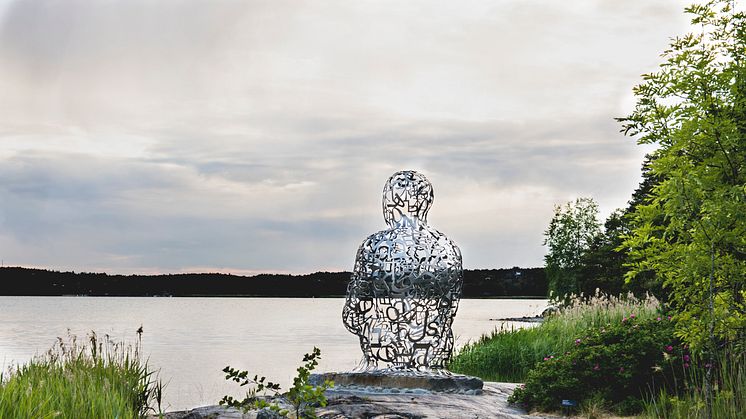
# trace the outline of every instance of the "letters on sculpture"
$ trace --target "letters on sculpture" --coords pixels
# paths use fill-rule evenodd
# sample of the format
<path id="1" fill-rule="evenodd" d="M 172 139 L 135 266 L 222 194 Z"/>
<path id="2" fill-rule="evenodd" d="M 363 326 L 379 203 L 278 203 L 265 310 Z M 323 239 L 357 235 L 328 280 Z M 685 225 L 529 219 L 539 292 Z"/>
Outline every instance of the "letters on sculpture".
<path id="1" fill-rule="evenodd" d="M 343 321 L 347 329 L 359 337 L 363 358 L 359 370 L 381 370 L 446 373 L 445 364 L 450 359 L 454 344 L 451 326 L 457 310 L 463 282 L 461 251 L 450 239 L 427 224 L 427 214 L 433 202 L 433 185 L 421 174 L 414 171 L 400 171 L 390 177 L 383 190 L 383 214 L 389 228 L 373 234 L 363 241 L 358 250 L 352 279 L 348 286 L 346 302 L 343 311 Z"/>

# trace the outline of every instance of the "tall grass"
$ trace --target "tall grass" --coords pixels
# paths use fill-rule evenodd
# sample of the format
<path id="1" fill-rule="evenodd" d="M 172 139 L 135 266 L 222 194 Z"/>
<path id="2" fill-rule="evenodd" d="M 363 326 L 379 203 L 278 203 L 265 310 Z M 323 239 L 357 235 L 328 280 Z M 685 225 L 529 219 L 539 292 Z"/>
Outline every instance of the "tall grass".
<path id="1" fill-rule="evenodd" d="M 454 372 L 477 376 L 489 381 L 524 382 L 528 372 L 538 362 L 549 356 L 563 354 L 573 346 L 575 341 L 586 329 L 618 322 L 631 314 L 643 319 L 658 317 L 659 303 L 653 296 L 638 298 L 631 294 L 618 297 L 604 295 L 597 292 L 593 297 L 576 296 L 570 299 L 567 305 L 536 327 L 521 329 L 498 328 L 488 336 L 482 336 L 478 341 L 464 346 L 450 363 L 449 369 Z"/>
<path id="2" fill-rule="evenodd" d="M 112 341 L 108 335 L 101 341 L 93 331 L 88 337 L 88 342 L 80 344 L 75 336 L 68 334 L 67 340 L 59 338 L 55 345 L 45 355 L 35 357 L 26 364 L 11 368 L 6 372 L 0 374 L 0 418 L 7 419 L 36 418 L 113 418 L 126 419 L 142 417 L 150 411 L 154 411 L 150 403 L 156 403 L 160 412 L 160 400 L 163 387 L 157 376 L 148 366 L 141 353 L 141 329 L 139 329 L 137 342 L 134 346 Z"/>
<path id="3" fill-rule="evenodd" d="M 711 417 L 708 413 L 706 398 L 706 361 L 694 359 L 687 375 L 689 379 L 684 383 L 677 383 L 677 388 L 672 389 L 674 394 L 662 391 L 645 401 L 645 411 L 642 417 L 651 418 L 673 419 L 728 418 L 746 418 L 746 353 L 729 346 L 719 356 L 714 365 L 714 386 Z"/>

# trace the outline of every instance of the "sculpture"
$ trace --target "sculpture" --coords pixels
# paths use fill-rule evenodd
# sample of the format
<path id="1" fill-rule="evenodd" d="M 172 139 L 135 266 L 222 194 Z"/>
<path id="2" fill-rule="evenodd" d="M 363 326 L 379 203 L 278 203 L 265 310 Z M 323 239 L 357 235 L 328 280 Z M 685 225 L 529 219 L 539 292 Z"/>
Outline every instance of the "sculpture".
<path id="1" fill-rule="evenodd" d="M 357 371 L 379 370 L 449 374 L 444 366 L 451 356 L 454 344 L 451 326 L 457 310 L 463 282 L 461 251 L 450 239 L 427 224 L 427 214 L 433 202 L 433 185 L 421 174 L 414 171 L 400 171 L 390 177 L 383 190 L 383 214 L 389 228 L 370 235 L 358 249 L 353 275 L 348 286 L 346 302 L 343 311 L 343 322 L 348 330 L 358 336 L 364 357 Z"/>

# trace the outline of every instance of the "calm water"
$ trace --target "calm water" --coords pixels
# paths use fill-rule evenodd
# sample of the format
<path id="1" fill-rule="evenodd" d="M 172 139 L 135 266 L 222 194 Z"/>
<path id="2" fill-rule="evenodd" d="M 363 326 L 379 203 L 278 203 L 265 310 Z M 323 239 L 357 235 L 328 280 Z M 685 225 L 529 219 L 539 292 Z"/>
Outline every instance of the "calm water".
<path id="1" fill-rule="evenodd" d="M 143 349 L 150 357 L 150 365 L 160 369 L 160 377 L 168 383 L 165 392 L 165 405 L 169 410 L 182 409 L 216 403 L 224 394 L 241 395 L 237 384 L 226 382 L 221 370 L 227 365 L 261 375 L 281 384 L 284 390 L 291 383 L 303 355 L 316 346 L 323 352 L 318 371 L 350 370 L 356 366 L 361 356 L 357 338 L 345 330 L 341 321 L 342 299 L 224 298 L 42 297 L 0 297 L 0 367 L 5 369 L 12 364 L 26 361 L 36 354 L 41 354 L 51 347 L 58 336 L 65 336 L 68 330 L 81 338 L 94 329 L 100 337 L 107 333 L 117 340 L 135 341 L 137 327 L 144 326 Z M 458 347 L 500 326 L 501 322 L 489 319 L 539 314 L 546 304 L 544 299 L 493 299 L 489 300 L 462 300 L 453 326 Z M 520 326 L 507 323 L 505 327 Z"/>

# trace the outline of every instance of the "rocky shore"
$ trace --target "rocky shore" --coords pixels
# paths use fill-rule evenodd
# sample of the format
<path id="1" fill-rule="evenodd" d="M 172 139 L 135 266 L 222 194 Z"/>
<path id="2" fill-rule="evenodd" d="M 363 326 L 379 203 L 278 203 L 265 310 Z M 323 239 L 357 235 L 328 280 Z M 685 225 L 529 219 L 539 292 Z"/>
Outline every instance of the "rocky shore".
<path id="1" fill-rule="evenodd" d="M 317 409 L 317 414 L 320 419 L 368 418 L 373 419 L 418 419 L 422 418 L 467 419 L 505 418 L 509 419 L 530 418 L 537 419 L 558 417 L 531 415 L 518 407 L 507 404 L 507 398 L 518 384 L 508 383 L 485 382 L 481 394 L 450 394 L 434 392 L 402 393 L 388 393 L 335 390 L 328 393 L 328 406 Z M 206 406 L 187 411 L 165 413 L 165 419 L 271 419 L 267 412 L 251 411 L 245 414 L 235 409 L 227 409 L 221 406 Z"/>

